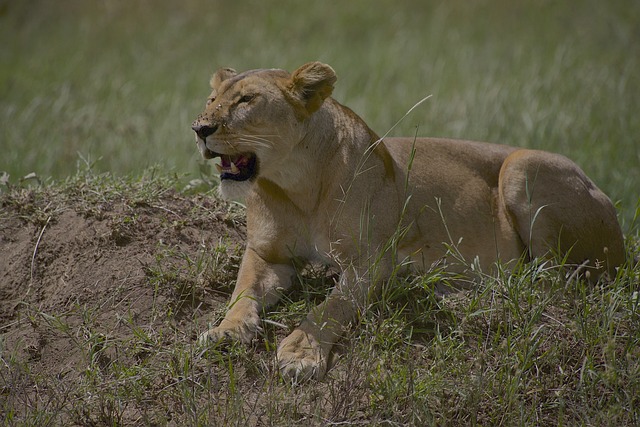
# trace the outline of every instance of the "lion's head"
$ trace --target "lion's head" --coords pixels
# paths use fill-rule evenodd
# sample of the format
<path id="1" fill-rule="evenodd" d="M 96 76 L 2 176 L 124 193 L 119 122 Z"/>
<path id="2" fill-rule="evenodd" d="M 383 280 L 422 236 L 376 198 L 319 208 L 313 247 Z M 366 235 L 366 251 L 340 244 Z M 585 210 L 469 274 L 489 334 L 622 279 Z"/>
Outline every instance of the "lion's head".
<path id="1" fill-rule="evenodd" d="M 291 74 L 283 70 L 267 69 L 252 70 L 238 74 L 235 70 L 228 68 L 219 69 L 210 80 L 212 90 L 204 110 L 192 124 L 198 147 L 203 157 L 207 159 L 220 157 L 220 162 L 217 166 L 223 186 L 241 182 L 251 182 L 260 176 L 268 177 L 287 167 L 287 155 L 304 137 L 304 122 L 319 109 L 326 98 L 331 94 L 337 76 L 330 66 L 317 62 L 304 65 Z"/>

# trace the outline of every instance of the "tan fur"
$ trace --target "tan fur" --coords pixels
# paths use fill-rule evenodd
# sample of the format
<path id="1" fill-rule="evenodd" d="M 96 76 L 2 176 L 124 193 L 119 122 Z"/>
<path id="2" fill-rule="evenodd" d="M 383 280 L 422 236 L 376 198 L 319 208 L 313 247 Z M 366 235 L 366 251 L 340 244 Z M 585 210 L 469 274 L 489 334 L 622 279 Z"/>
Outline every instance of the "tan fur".
<path id="1" fill-rule="evenodd" d="M 330 97 L 336 78 L 333 68 L 317 62 L 306 64 L 291 74 L 280 70 L 255 70 L 238 75 L 231 69 L 222 69 L 212 79 L 213 92 L 205 110 L 193 124 L 195 131 L 203 126 L 217 126 L 216 133 L 196 140 L 203 155 L 255 152 L 259 162 L 258 174 L 247 182 L 222 181 L 222 194 L 234 195 L 239 188 L 246 199 L 248 242 L 228 311 L 221 324 L 204 334 L 202 339 L 251 341 L 259 330 L 261 308 L 276 302 L 295 276 L 294 265 L 317 260 L 340 267 L 342 275 L 327 300 L 314 309 L 303 323 L 280 343 L 277 354 L 283 376 L 294 379 L 323 378 L 330 351 L 344 330 L 401 260 L 419 271 L 426 271 L 436 261 L 445 261 L 450 269 L 464 274 L 472 263 L 490 274 L 498 261 L 505 263 L 521 258 L 544 257 L 560 251 L 571 265 L 587 262 L 594 267 L 591 277 L 613 272 L 624 260 L 623 238 L 612 203 L 577 166 L 565 157 L 551 153 L 478 142 L 421 138 L 379 138 L 357 115 Z M 246 94 L 255 95 L 248 104 L 239 101 Z"/>

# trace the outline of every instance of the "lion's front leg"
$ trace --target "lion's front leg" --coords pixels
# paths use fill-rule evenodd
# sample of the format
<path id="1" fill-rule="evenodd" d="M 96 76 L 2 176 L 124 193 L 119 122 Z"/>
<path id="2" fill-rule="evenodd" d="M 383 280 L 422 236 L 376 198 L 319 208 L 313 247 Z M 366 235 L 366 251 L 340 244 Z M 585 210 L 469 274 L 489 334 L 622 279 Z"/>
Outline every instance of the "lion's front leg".
<path id="1" fill-rule="evenodd" d="M 290 287 L 295 273 L 293 265 L 269 263 L 257 254 L 252 248 L 248 247 L 244 255 L 240 268 L 235 288 L 232 294 L 227 313 L 219 325 L 202 334 L 199 339 L 200 343 L 226 341 L 239 341 L 246 344 L 250 343 L 261 329 L 259 315 L 263 307 L 273 304 L 280 298 L 280 291 Z"/>
<path id="2" fill-rule="evenodd" d="M 327 371 L 330 354 L 333 347 L 343 334 L 345 329 L 355 318 L 358 311 L 366 309 L 372 297 L 377 296 L 382 271 L 378 270 L 374 273 L 369 271 L 362 273 L 355 268 L 350 268 L 343 272 L 339 282 L 325 301 L 313 309 L 299 327 L 295 330 L 280 343 L 277 354 L 281 373 L 284 378 L 297 382 L 313 378 L 322 379 Z"/>

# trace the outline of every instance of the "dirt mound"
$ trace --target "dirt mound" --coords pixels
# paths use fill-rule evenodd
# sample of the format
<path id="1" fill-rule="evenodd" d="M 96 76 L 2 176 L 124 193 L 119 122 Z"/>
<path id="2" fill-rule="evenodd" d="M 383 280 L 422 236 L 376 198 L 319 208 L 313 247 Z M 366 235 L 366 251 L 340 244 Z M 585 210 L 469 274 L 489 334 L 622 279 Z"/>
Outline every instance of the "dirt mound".
<path id="1" fill-rule="evenodd" d="M 141 195 L 142 188 L 153 183 L 111 183 L 106 187 L 70 185 L 67 189 L 41 188 L 15 188 L 0 194 L 0 351 L 4 360 L 25 361 L 28 365 L 30 384 L 36 372 L 48 377 L 73 375 L 109 341 L 123 343 L 140 328 L 163 328 L 170 315 L 176 331 L 184 327 L 185 340 L 192 339 L 205 325 L 212 313 L 222 309 L 234 277 L 244 239 L 242 215 L 222 205 L 215 198 L 204 195 L 186 196 L 164 186 L 158 186 L 146 196 Z M 14 367 L 8 371 L 0 372 L 0 396 L 17 398 L 16 387 L 22 385 Z M 101 352 L 100 357 L 109 357 L 108 352 Z"/>

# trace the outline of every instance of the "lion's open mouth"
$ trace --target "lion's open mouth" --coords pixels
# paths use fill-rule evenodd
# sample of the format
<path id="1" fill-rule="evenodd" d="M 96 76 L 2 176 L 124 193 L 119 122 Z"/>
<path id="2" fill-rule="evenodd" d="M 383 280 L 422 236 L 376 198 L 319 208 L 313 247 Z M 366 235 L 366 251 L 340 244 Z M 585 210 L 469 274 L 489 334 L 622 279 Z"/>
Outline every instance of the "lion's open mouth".
<path id="1" fill-rule="evenodd" d="M 246 153 L 230 155 L 216 153 L 212 153 L 212 157 L 220 157 L 221 161 L 220 164 L 214 164 L 220 174 L 220 179 L 223 180 L 228 179 L 238 181 L 244 181 L 250 179 L 256 175 L 258 163 L 256 155 L 252 153 Z"/>

